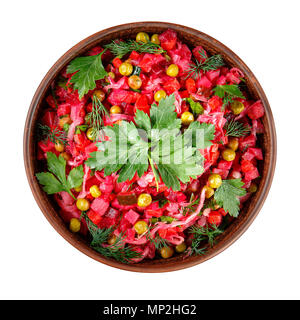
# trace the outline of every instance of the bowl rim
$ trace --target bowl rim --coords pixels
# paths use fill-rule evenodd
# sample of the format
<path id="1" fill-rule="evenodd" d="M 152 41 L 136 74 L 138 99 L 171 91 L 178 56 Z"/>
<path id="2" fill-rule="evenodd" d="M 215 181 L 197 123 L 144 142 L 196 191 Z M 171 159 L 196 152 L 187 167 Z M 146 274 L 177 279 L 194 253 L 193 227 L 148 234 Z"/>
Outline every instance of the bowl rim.
<path id="1" fill-rule="evenodd" d="M 276 165 L 277 151 L 277 146 L 275 125 L 271 109 L 266 96 L 260 84 L 252 72 L 248 67 L 236 54 L 223 44 L 209 35 L 195 29 L 185 26 L 167 22 L 149 21 L 139 22 L 127 23 L 104 29 L 89 36 L 75 45 L 59 58 L 49 70 L 44 77 L 36 90 L 30 105 L 27 115 L 24 129 L 23 144 L 23 153 L 25 169 L 29 184 L 34 197 L 39 207 L 46 218 L 56 231 L 66 240 L 77 249 L 91 258 L 104 264 L 120 269 L 130 271 L 151 273 L 176 271 L 197 265 L 214 257 L 234 243 L 249 227 L 260 211 L 269 192 L 272 182 Z M 160 265 L 130 264 L 124 264 L 117 261 L 108 259 L 102 256 L 79 240 L 57 221 L 48 209 L 45 204 L 42 190 L 34 178 L 33 159 L 29 149 L 31 142 L 34 116 L 38 105 L 49 85 L 55 78 L 60 70 L 70 61 L 76 57 L 80 51 L 84 50 L 88 45 L 100 40 L 105 36 L 115 32 L 124 31 L 128 31 L 145 26 L 152 28 L 170 28 L 178 32 L 183 31 L 206 41 L 211 42 L 216 50 L 220 49 L 236 63 L 240 66 L 247 77 L 251 78 L 251 82 L 255 90 L 264 104 L 266 116 L 270 132 L 270 159 L 269 166 L 261 194 L 257 200 L 247 220 L 227 239 L 222 244 L 206 254 L 195 259 L 189 260 L 179 263 L 175 262 L 170 264 L 165 263 Z"/>

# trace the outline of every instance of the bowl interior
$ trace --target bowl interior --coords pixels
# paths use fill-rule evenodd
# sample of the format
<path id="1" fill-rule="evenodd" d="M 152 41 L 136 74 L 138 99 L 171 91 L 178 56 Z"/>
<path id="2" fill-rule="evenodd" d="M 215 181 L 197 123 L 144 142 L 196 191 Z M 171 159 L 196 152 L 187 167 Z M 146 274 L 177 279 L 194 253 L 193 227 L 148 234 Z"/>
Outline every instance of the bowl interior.
<path id="1" fill-rule="evenodd" d="M 60 58 L 49 71 L 38 88 L 32 101 L 27 117 L 24 134 L 24 157 L 26 171 L 29 183 L 37 203 L 48 220 L 57 231 L 69 242 L 78 249 L 92 258 L 111 266 L 131 271 L 148 272 L 155 272 L 172 271 L 188 267 L 203 262 L 221 252 L 236 240 L 249 226 L 258 213 L 266 197 L 270 187 L 275 167 L 276 155 L 276 137 L 274 123 L 270 107 L 262 88 L 250 70 L 237 55 L 218 41 L 199 31 L 183 26 L 168 23 L 154 22 L 139 22 L 118 26 L 101 31 L 91 36 L 77 44 Z M 176 256 L 167 260 L 160 259 L 152 260 L 144 260 L 137 264 L 123 264 L 111 259 L 105 258 L 90 248 L 86 240 L 80 236 L 70 232 L 58 213 L 58 207 L 54 200 L 45 194 L 37 182 L 34 175 L 41 170 L 41 165 L 36 159 L 36 127 L 41 113 L 45 105 L 44 99 L 49 92 L 51 84 L 66 65 L 77 56 L 83 54 L 96 45 L 103 45 L 115 39 L 122 38 L 134 38 L 138 32 L 143 31 L 151 34 L 164 32 L 168 27 L 175 30 L 181 40 L 192 48 L 200 44 L 211 54 L 221 54 L 227 65 L 239 68 L 245 74 L 246 84 L 250 95 L 256 100 L 261 99 L 266 111 L 262 120 L 265 128 L 265 133 L 261 135 L 258 142 L 264 151 L 264 160 L 260 165 L 261 179 L 257 193 L 247 201 L 240 214 L 218 238 L 218 242 L 202 256 L 194 256 L 183 259 L 183 256 Z"/>

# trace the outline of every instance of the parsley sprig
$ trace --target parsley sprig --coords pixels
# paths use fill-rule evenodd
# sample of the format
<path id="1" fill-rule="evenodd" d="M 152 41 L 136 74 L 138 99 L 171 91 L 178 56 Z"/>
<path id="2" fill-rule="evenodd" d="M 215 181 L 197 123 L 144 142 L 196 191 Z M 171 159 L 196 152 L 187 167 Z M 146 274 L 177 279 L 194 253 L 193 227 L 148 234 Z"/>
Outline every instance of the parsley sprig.
<path id="1" fill-rule="evenodd" d="M 145 42 L 139 42 L 132 40 L 128 40 L 126 41 L 113 41 L 109 44 L 105 45 L 105 48 L 109 49 L 116 57 L 121 58 L 127 54 L 133 51 L 136 51 L 142 53 L 148 53 L 159 54 L 165 52 L 159 45 L 151 42 L 143 43 Z"/>
<path id="2" fill-rule="evenodd" d="M 244 95 L 243 95 L 238 86 L 239 85 L 233 84 L 229 85 L 218 85 L 214 88 L 212 89 L 216 95 L 223 99 L 223 105 L 226 106 L 230 103 L 232 103 L 234 98 L 240 98 L 245 99 Z"/>
<path id="3" fill-rule="evenodd" d="M 47 152 L 47 163 L 49 172 L 45 172 L 37 173 L 36 176 L 40 184 L 42 184 L 45 192 L 49 194 L 52 194 L 64 191 L 68 192 L 75 201 L 76 199 L 72 192 L 71 193 L 71 189 L 78 187 L 82 184 L 84 174 L 82 165 L 74 168 L 69 172 L 68 177 L 66 177 L 66 161 L 60 154 L 58 158 L 53 152 Z"/>
<path id="4" fill-rule="evenodd" d="M 174 105 L 175 99 L 174 95 L 170 95 L 164 99 L 160 99 L 159 105 L 153 104 L 150 110 L 150 117 L 141 110 L 137 110 L 134 121 L 136 123 L 123 121 L 120 125 L 109 126 L 103 127 L 103 131 L 111 139 L 98 144 L 99 151 L 91 153 L 90 157 L 85 163 L 92 169 L 100 170 L 104 169 L 104 174 L 109 175 L 119 170 L 119 182 L 131 180 L 136 172 L 140 178 L 148 169 L 149 164 L 153 171 L 158 186 L 161 177 L 166 186 L 174 190 L 180 190 L 180 182 L 185 183 L 189 182 L 190 178 L 194 178 L 203 173 L 203 157 L 199 150 L 210 146 L 211 142 L 214 138 L 215 127 L 211 124 L 195 122 L 191 123 L 184 133 L 180 132 L 181 124 L 181 120 L 177 118 Z M 140 134 L 140 129 L 144 130 L 142 137 Z"/>
<path id="5" fill-rule="evenodd" d="M 101 58 L 105 50 L 100 53 L 101 54 L 91 56 L 79 57 L 71 61 L 67 68 L 67 73 L 69 74 L 76 73 L 71 77 L 70 81 L 73 85 L 74 89 L 78 90 L 79 97 L 80 99 L 87 93 L 91 90 L 95 89 L 96 85 L 96 81 L 104 78 L 107 74 L 103 66 Z"/>
<path id="6" fill-rule="evenodd" d="M 227 180 L 223 180 L 221 186 L 217 189 L 216 190 L 214 194 L 214 198 L 217 204 L 223 207 L 223 209 L 231 215 L 231 216 L 236 217 L 239 215 L 239 206 L 240 204 L 239 197 L 243 196 L 246 194 L 246 190 L 241 187 L 245 184 L 240 180 L 242 179 L 231 179 Z"/>

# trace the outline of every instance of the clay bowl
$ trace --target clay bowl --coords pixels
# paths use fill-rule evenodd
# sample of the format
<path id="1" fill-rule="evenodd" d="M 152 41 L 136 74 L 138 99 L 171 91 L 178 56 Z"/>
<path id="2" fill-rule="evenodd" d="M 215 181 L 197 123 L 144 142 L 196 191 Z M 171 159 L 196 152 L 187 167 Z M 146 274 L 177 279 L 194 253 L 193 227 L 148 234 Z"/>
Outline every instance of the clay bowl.
<path id="1" fill-rule="evenodd" d="M 137 22 L 113 27 L 96 33 L 80 42 L 63 55 L 48 72 L 40 84 L 34 96 L 29 109 L 26 121 L 24 135 L 24 158 L 27 177 L 34 196 L 42 212 L 57 232 L 76 248 L 93 259 L 113 267 L 130 271 L 145 272 L 161 272 L 172 271 L 190 267 L 208 260 L 224 250 L 240 237 L 247 229 L 259 212 L 268 194 L 271 184 L 275 167 L 276 157 L 276 133 L 272 113 L 264 91 L 251 71 L 238 56 L 220 42 L 201 32 L 184 26 L 169 23 L 155 22 Z M 57 206 L 52 198 L 43 191 L 35 178 L 35 173 L 40 171 L 40 165 L 36 159 L 36 126 L 42 110 L 45 104 L 44 99 L 48 92 L 52 82 L 66 65 L 77 56 L 81 55 L 96 45 L 105 44 L 117 38 L 134 38 L 137 33 L 143 31 L 151 34 L 162 32 L 168 28 L 174 29 L 185 43 L 192 46 L 201 45 L 211 54 L 220 53 L 228 65 L 239 68 L 245 74 L 248 90 L 254 99 L 261 99 L 266 111 L 262 120 L 266 131 L 259 142 L 264 152 L 264 160 L 260 167 L 261 181 L 257 193 L 247 202 L 240 214 L 219 238 L 217 244 L 207 251 L 207 255 L 199 256 L 194 256 L 184 259 L 181 255 L 165 260 L 159 259 L 151 261 L 144 261 L 138 264 L 123 264 L 111 259 L 105 258 L 89 247 L 87 241 L 79 235 L 71 233 L 58 214 Z"/>

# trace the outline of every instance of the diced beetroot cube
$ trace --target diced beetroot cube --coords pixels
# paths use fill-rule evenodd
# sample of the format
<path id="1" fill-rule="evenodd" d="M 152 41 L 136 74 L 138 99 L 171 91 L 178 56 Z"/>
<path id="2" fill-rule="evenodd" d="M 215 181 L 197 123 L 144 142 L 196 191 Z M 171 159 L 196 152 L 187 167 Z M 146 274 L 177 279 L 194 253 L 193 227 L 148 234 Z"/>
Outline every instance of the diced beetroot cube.
<path id="1" fill-rule="evenodd" d="M 163 61 L 165 61 L 165 59 L 162 55 L 158 54 L 152 54 L 146 53 L 148 54 L 145 54 L 139 63 L 140 68 L 141 66 L 142 71 L 147 72 L 147 73 L 150 72 L 153 66 L 157 65 Z"/>
<path id="2" fill-rule="evenodd" d="M 206 75 L 208 79 L 212 82 L 215 82 L 218 78 L 220 74 L 220 70 L 211 70 L 207 72 Z"/>
<path id="3" fill-rule="evenodd" d="M 142 70 L 142 71 L 147 72 L 147 73 L 151 71 L 152 63 L 153 65 L 151 55 L 145 55 L 140 62 L 139 65 Z"/>
<path id="4" fill-rule="evenodd" d="M 233 162 L 233 161 L 220 160 L 218 164 L 218 168 L 221 169 L 226 170 L 230 170 L 232 166 Z"/>
<path id="5" fill-rule="evenodd" d="M 113 191 L 114 187 L 114 182 L 112 176 L 108 176 L 106 177 L 105 177 L 103 182 L 101 183 L 99 188 L 102 193 L 111 193 Z"/>
<path id="6" fill-rule="evenodd" d="M 100 221 L 102 220 L 102 216 L 100 215 L 96 212 L 90 209 L 87 215 L 88 215 L 89 218 L 94 224 L 99 225 Z"/>
<path id="7" fill-rule="evenodd" d="M 134 106 L 130 104 L 126 104 L 124 108 L 124 113 L 130 115 L 134 115 Z"/>
<path id="8" fill-rule="evenodd" d="M 221 216 L 226 216 L 228 212 L 224 212 L 226 211 L 222 208 L 221 208 L 217 211 L 223 215 Z"/>
<path id="9" fill-rule="evenodd" d="M 116 224 L 116 220 L 112 218 L 104 217 L 102 217 L 102 219 L 99 224 L 99 228 L 108 228 L 112 227 Z"/>
<path id="10" fill-rule="evenodd" d="M 134 51 L 132 51 L 129 57 L 131 60 L 139 60 L 140 56 L 140 54 L 138 52 Z"/>
<path id="11" fill-rule="evenodd" d="M 259 134 L 264 133 L 264 127 L 261 121 L 259 120 L 257 120 L 257 126 L 256 133 Z"/>
<path id="12" fill-rule="evenodd" d="M 91 56 L 96 55 L 97 55 L 103 51 L 103 48 L 101 46 L 97 46 L 93 48 L 89 51 L 88 52 L 87 54 Z"/>
<path id="13" fill-rule="evenodd" d="M 135 105 L 133 112 L 136 113 L 137 109 L 143 111 L 145 113 L 149 114 L 150 110 L 150 106 L 148 102 L 147 96 L 145 95 L 141 95 L 137 100 L 135 104 Z"/>
<path id="14" fill-rule="evenodd" d="M 167 235 L 167 229 L 160 229 L 159 228 L 158 233 L 160 237 L 165 239 Z"/>
<path id="15" fill-rule="evenodd" d="M 146 209 L 145 212 L 145 217 L 148 218 L 155 217 L 159 217 L 163 215 L 163 210 L 161 209 Z"/>
<path id="16" fill-rule="evenodd" d="M 208 103 L 212 110 L 216 110 L 217 111 L 222 107 L 223 103 L 223 102 L 221 98 L 217 96 L 214 96 L 210 99 L 209 99 Z"/>
<path id="17" fill-rule="evenodd" d="M 212 171 L 212 172 L 220 175 L 222 179 L 226 179 L 229 173 L 229 170 L 226 170 L 217 168 L 213 168 Z"/>
<path id="18" fill-rule="evenodd" d="M 254 157 L 254 154 L 248 150 L 242 155 L 242 158 L 245 160 L 251 161 Z"/>
<path id="19" fill-rule="evenodd" d="M 264 114 L 264 107 L 261 101 L 260 100 L 251 105 L 247 111 L 247 115 L 253 120 L 255 120 L 261 118 Z"/>
<path id="20" fill-rule="evenodd" d="M 119 213 L 119 211 L 113 208 L 109 208 L 108 212 L 106 213 L 106 217 L 113 218 L 114 218 L 114 219 L 118 217 Z"/>
<path id="21" fill-rule="evenodd" d="M 91 209 L 96 212 L 101 216 L 103 216 L 106 212 L 109 206 L 109 202 L 101 198 L 97 198 L 92 202 L 91 207 Z"/>
<path id="22" fill-rule="evenodd" d="M 227 73 L 226 77 L 227 81 L 231 83 L 232 84 L 239 84 L 244 76 L 243 72 L 240 69 L 236 68 L 231 68 L 229 72 Z"/>
<path id="23" fill-rule="evenodd" d="M 249 136 L 242 138 L 239 140 L 239 147 L 241 151 L 242 149 L 242 151 L 247 148 L 250 147 L 255 147 L 256 141 L 256 137 L 253 135 L 249 135 Z"/>
<path id="24" fill-rule="evenodd" d="M 129 104 L 133 102 L 133 96 L 130 91 L 129 91 L 122 89 L 114 89 L 109 95 L 107 99 L 109 103 L 110 103 L 113 105 L 119 105 L 123 102 L 127 103 Z"/>
<path id="25" fill-rule="evenodd" d="M 223 75 L 221 75 L 217 80 L 216 84 L 219 85 L 225 85 L 226 83 L 226 77 Z"/>
<path id="26" fill-rule="evenodd" d="M 177 192 L 176 195 L 177 201 L 178 203 L 185 202 L 186 198 L 186 195 L 182 192 Z"/>
<path id="27" fill-rule="evenodd" d="M 131 228 L 132 229 L 129 229 L 127 230 L 125 236 L 126 234 L 126 239 L 130 241 L 133 241 L 135 238 L 135 230 Z"/>
<path id="28" fill-rule="evenodd" d="M 160 43 L 161 47 L 165 50 L 170 50 L 174 48 L 176 44 L 177 38 L 177 33 L 174 31 L 169 29 L 167 30 L 161 34 L 159 36 Z"/>
<path id="29" fill-rule="evenodd" d="M 98 150 L 97 145 L 96 147 L 96 142 L 94 142 L 85 147 L 85 153 L 90 156 L 90 153 Z"/>
<path id="30" fill-rule="evenodd" d="M 66 103 L 62 104 L 60 104 L 57 109 L 57 115 L 60 117 L 64 115 L 70 114 L 71 110 L 71 108 L 70 104 Z"/>
<path id="31" fill-rule="evenodd" d="M 166 91 L 168 94 L 172 94 L 174 91 L 178 91 L 180 89 L 180 85 L 177 79 L 175 78 L 176 79 L 169 80 L 165 82 L 163 86 Z"/>
<path id="32" fill-rule="evenodd" d="M 239 198 L 241 204 L 248 200 L 250 198 L 251 194 L 252 193 L 247 193 L 247 194 Z"/>
<path id="33" fill-rule="evenodd" d="M 137 221 L 140 216 L 139 214 L 132 210 L 129 210 L 126 214 L 125 212 L 124 218 L 128 221 L 133 225 L 134 225 L 136 221 Z"/>
<path id="34" fill-rule="evenodd" d="M 55 149 L 55 144 L 52 142 L 48 140 L 46 141 L 39 141 L 38 143 L 38 147 L 45 153 L 50 151 L 54 151 Z"/>
<path id="35" fill-rule="evenodd" d="M 56 109 L 56 101 L 55 101 L 53 96 L 51 95 L 53 94 L 51 94 L 47 96 L 46 101 L 51 108 Z"/>
<path id="36" fill-rule="evenodd" d="M 241 181 L 245 184 L 243 186 L 244 189 L 248 189 L 249 188 L 251 184 L 251 180 L 249 181 L 248 181 L 244 179 L 244 180 Z"/>
<path id="37" fill-rule="evenodd" d="M 196 46 L 193 50 L 193 52 L 192 50 L 194 56 L 199 62 L 203 62 L 205 61 L 207 57 L 207 53 L 206 52 L 203 48 L 202 46 Z"/>
<path id="38" fill-rule="evenodd" d="M 247 181 L 249 181 L 257 178 L 258 176 L 259 178 L 259 173 L 257 168 L 255 168 L 251 171 L 249 171 L 245 173 L 245 175 L 244 179 Z"/>
<path id="39" fill-rule="evenodd" d="M 185 81 L 185 85 L 188 92 L 188 97 L 190 93 L 196 93 L 197 90 L 195 80 L 191 78 L 189 78 Z"/>
<path id="40" fill-rule="evenodd" d="M 120 223 L 119 227 L 119 231 L 122 232 L 126 232 L 126 230 L 129 230 L 127 229 L 131 228 L 131 224 L 128 220 L 123 217 Z"/>
<path id="41" fill-rule="evenodd" d="M 199 87 L 204 88 L 211 88 L 213 84 L 212 83 L 206 76 L 203 76 L 197 80 L 197 85 L 198 89 Z"/>
<path id="42" fill-rule="evenodd" d="M 242 160 L 241 163 L 241 169 L 243 173 L 244 171 L 244 173 L 253 171 L 255 168 L 256 167 L 252 164 L 253 163 L 247 160 Z"/>
<path id="43" fill-rule="evenodd" d="M 221 224 L 223 216 L 219 211 L 211 211 L 209 214 L 208 218 L 208 222 L 211 224 L 218 226 Z"/>
<path id="44" fill-rule="evenodd" d="M 252 153 L 257 160 L 263 160 L 263 156 L 262 149 L 260 148 L 249 148 L 248 151 Z"/>
<path id="45" fill-rule="evenodd" d="M 122 60 L 119 58 L 114 58 L 112 62 L 115 67 L 118 68 L 119 68 L 122 63 Z"/>
<path id="46" fill-rule="evenodd" d="M 56 112 L 53 112 L 52 110 L 50 111 L 46 111 L 43 116 L 41 120 L 42 123 L 50 127 L 51 128 L 55 126 L 57 115 L 56 117 Z"/>

